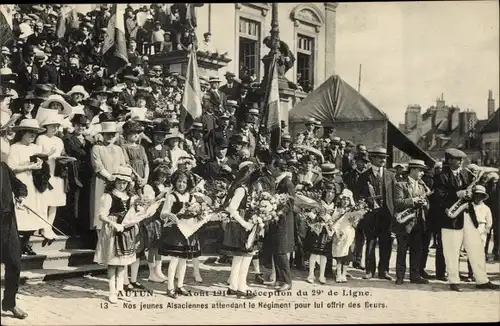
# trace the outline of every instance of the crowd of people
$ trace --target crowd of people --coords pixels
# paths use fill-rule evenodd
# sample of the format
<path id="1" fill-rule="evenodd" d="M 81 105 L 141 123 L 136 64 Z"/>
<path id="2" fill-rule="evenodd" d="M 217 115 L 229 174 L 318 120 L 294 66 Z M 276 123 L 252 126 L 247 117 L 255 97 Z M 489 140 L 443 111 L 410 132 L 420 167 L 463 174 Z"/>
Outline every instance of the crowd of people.
<path id="1" fill-rule="evenodd" d="M 203 252 L 197 233 L 186 239 L 176 225 L 176 216 L 186 203 L 196 200 L 193 193 L 203 193 L 218 183 L 227 190 L 222 206 L 232 218 L 222 224 L 224 235 L 220 242 L 220 263 L 232 261 L 227 294 L 245 298 L 254 296 L 247 286 L 247 274 L 252 265 L 256 282 L 264 284 L 261 263 L 272 268 L 270 279 L 279 291 L 291 290 L 292 285 L 290 268 L 309 271 L 306 281 L 315 282 L 316 262 L 319 266 L 319 283 L 324 284 L 331 276 L 340 284 L 348 279 L 347 266 L 366 271 L 365 278 L 395 279 L 389 273 L 393 239 L 397 240 L 396 284 L 403 284 L 408 248 L 410 252 L 410 282 L 422 284 L 433 278 L 449 281 L 452 290 L 460 292 L 458 266 L 462 243 L 470 262 L 469 279 L 475 279 L 478 288 L 495 289 L 499 287 L 489 282 L 485 269 L 490 236 L 494 236 L 493 258 L 499 261 L 500 191 L 498 173 L 479 174 L 477 166 L 461 167 L 465 154 L 457 149 L 447 150 L 445 161 L 428 168 L 421 160 L 411 160 L 406 168 L 386 169 L 387 150 L 381 147 L 368 150 L 365 145 L 350 142 L 325 131 L 318 137 L 321 122 L 309 117 L 304 123 L 306 129 L 293 137 L 286 132 L 286 122 L 282 121 L 281 145 L 277 151 L 271 151 L 267 139 L 260 132 L 261 110 L 251 77 L 227 72 L 225 85 L 217 76 L 201 77 L 203 115 L 189 125 L 185 124 L 185 108 L 181 107 L 185 78 L 179 74 L 170 74 L 160 65 L 149 65 L 147 55 L 173 49 L 184 50 L 181 29 L 154 6 L 145 18 L 153 27 L 133 27 L 139 13 L 127 8 L 126 20 L 130 65 L 118 75 L 110 75 L 100 60 L 106 21 L 110 15 L 106 4 L 88 14 L 75 17 L 79 22 L 74 32 L 69 29 L 62 38 L 54 32 L 61 5 L 32 5 L 19 7 L 15 16 L 14 42 L 2 48 L 0 77 L 2 208 L 2 261 L 6 267 L 6 287 L 2 307 L 22 319 L 27 315 L 16 306 L 15 297 L 19 283 L 20 267 L 19 251 L 24 255 L 36 255 L 29 241 L 35 232 L 44 238 L 44 245 L 50 246 L 58 233 L 80 236 L 87 248 L 96 249 L 95 262 L 108 266 L 111 303 L 117 301 L 119 291 L 145 288 L 137 279 L 141 257 L 147 252 L 150 282 L 166 282 L 167 296 L 187 295 L 184 284 L 187 260 L 193 260 L 195 282 L 203 282 L 198 259 Z M 278 222 L 267 230 L 257 247 L 246 245 L 253 226 L 245 212 L 251 196 L 260 189 L 289 195 L 317 193 L 320 205 L 328 212 L 364 199 L 371 209 L 361 221 L 338 234 L 314 233 L 295 211 L 293 199 Z M 132 227 L 122 224 L 130 209 L 147 195 L 163 202 L 155 213 Z M 436 249 L 435 276 L 426 271 L 428 254 L 432 240 Z M 469 206 L 452 219 L 446 212 L 461 197 Z M 395 218 L 407 210 L 413 214 L 409 222 L 402 223 Z M 171 256 L 167 274 L 163 274 L 161 256 Z M 181 5 L 170 13 L 184 18 Z M 379 253 L 378 267 L 375 256 L 377 242 Z M 183 21 L 192 28 L 197 24 Z M 166 36 L 175 33 L 172 41 Z M 170 222 L 163 224 L 166 215 Z"/>

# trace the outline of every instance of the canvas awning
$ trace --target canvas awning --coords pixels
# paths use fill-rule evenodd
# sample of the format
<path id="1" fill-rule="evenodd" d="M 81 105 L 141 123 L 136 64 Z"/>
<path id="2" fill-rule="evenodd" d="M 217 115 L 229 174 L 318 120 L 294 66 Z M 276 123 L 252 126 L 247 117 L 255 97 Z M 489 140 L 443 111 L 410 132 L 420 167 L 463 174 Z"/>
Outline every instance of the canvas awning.
<path id="1" fill-rule="evenodd" d="M 423 159 L 427 164 L 434 165 L 434 160 L 429 155 L 397 128 L 394 124 L 390 122 L 387 116 L 368 100 L 338 76 L 336 75 L 331 77 L 290 110 L 289 118 L 291 133 L 295 134 L 307 118 L 314 118 L 322 123 L 326 127 L 334 127 L 336 134 L 342 138 L 365 144 L 369 147 L 380 146 L 395 147 L 415 159 Z"/>

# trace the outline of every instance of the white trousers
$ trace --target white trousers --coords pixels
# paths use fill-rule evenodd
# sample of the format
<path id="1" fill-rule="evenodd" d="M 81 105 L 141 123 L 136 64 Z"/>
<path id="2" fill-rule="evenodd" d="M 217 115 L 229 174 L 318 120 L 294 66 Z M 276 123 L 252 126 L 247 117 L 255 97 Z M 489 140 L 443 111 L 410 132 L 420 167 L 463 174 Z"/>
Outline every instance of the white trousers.
<path id="1" fill-rule="evenodd" d="M 464 225 L 461 230 L 447 229 L 442 229 L 442 239 L 443 251 L 450 284 L 460 284 L 459 271 L 460 250 L 462 242 L 470 262 L 476 282 L 476 284 L 483 284 L 489 282 L 486 271 L 486 259 L 483 244 L 479 230 L 474 226 L 470 217 L 466 212 L 464 215 Z"/>

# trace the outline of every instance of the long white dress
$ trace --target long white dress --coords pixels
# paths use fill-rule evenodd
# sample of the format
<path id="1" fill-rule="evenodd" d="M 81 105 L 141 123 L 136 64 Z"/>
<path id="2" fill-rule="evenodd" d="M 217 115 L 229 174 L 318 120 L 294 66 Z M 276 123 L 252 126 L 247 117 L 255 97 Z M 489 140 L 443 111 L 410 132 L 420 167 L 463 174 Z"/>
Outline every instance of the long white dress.
<path id="1" fill-rule="evenodd" d="M 39 192 L 34 185 L 33 181 L 32 170 L 27 170 L 27 171 L 16 173 L 17 178 L 26 185 L 28 194 L 23 203 L 43 218 L 47 219 L 47 207 L 44 194 Z M 27 146 L 20 143 L 15 143 L 10 148 L 10 152 L 7 161 L 9 167 L 14 170 L 21 167 L 24 167 L 30 164 L 30 156 L 41 153 L 41 150 L 39 146 L 35 144 L 31 144 Z M 46 227 L 46 224 L 32 212 L 27 209 L 18 209 L 16 206 L 16 216 L 18 228 L 19 231 L 34 231 L 42 229 Z"/>
<path id="2" fill-rule="evenodd" d="M 43 153 L 49 153 L 54 147 L 55 152 L 50 156 L 48 162 L 50 169 L 50 173 L 51 177 L 49 181 L 50 185 L 54 188 L 51 190 L 47 189 L 44 193 L 45 199 L 47 206 L 54 207 L 60 207 L 66 205 L 66 194 L 64 190 L 64 179 L 57 177 L 54 175 L 56 163 L 56 158 L 62 155 L 64 149 L 64 145 L 62 140 L 58 136 L 49 137 L 45 135 L 39 135 L 36 142 L 41 148 Z"/>

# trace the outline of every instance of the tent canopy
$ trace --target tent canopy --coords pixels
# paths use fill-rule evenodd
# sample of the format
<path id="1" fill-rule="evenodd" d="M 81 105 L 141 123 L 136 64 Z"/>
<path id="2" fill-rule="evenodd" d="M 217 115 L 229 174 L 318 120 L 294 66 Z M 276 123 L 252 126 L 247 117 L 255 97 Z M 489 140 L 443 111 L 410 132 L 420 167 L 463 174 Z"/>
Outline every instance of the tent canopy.
<path id="1" fill-rule="evenodd" d="M 344 138 L 371 146 L 385 145 L 390 149 L 394 146 L 413 158 L 423 160 L 429 165 L 433 165 L 436 161 L 431 157 L 389 121 L 388 117 L 352 87 L 335 74 L 326 81 L 290 110 L 289 115 L 290 126 L 293 128 L 303 124 L 306 118 L 314 118 L 322 123 L 323 127 L 333 127 L 336 134 Z"/>
<path id="2" fill-rule="evenodd" d="M 290 110 L 289 115 L 290 122 L 295 122 L 304 121 L 305 118 L 310 117 L 314 118 L 323 123 L 327 126 L 335 121 L 339 122 L 344 121 L 361 121 L 388 120 L 387 116 L 383 113 L 353 88 L 338 76 L 332 76 L 300 102 Z"/>

